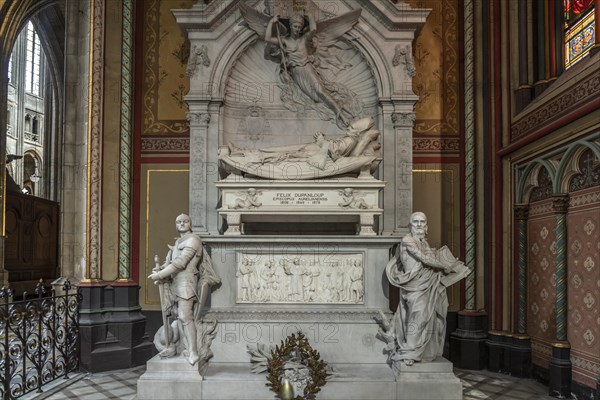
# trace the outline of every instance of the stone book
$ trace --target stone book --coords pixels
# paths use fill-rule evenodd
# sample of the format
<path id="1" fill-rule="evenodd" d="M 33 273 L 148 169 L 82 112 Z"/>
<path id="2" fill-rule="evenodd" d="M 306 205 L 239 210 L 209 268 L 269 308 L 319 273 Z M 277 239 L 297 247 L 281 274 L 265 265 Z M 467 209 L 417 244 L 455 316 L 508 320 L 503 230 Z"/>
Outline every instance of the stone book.
<path id="1" fill-rule="evenodd" d="M 441 282 L 445 287 L 449 287 L 461 280 L 470 274 L 470 269 L 466 267 L 464 263 L 456 259 L 452 254 L 450 250 L 447 246 L 444 246 L 437 251 L 437 255 L 438 259 L 452 266 L 452 271 L 446 275 L 442 276 Z"/>

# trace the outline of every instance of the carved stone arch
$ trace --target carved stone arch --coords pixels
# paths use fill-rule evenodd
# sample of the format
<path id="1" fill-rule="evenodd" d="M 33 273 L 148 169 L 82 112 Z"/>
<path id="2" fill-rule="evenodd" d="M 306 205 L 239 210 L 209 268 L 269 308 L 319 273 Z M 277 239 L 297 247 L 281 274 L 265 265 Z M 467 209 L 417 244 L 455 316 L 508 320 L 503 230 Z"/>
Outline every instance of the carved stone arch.
<path id="1" fill-rule="evenodd" d="M 522 195 L 515 201 L 518 203 L 526 204 L 530 203 L 531 195 L 534 189 L 539 188 L 541 183 L 540 180 L 540 172 L 544 169 L 548 174 L 553 183 L 555 180 L 555 172 L 556 170 L 553 164 L 547 160 L 534 160 L 528 165 L 523 174 L 524 178 L 520 186 L 518 193 Z"/>
<path id="2" fill-rule="evenodd" d="M 62 89 L 62 85 L 64 70 L 64 52 L 65 30 L 65 19 L 62 10 L 58 4 L 47 6 L 43 13 L 36 13 L 31 19 L 39 38 L 46 57 L 46 62 L 48 66 L 53 80 L 57 82 L 58 89 Z"/>
<path id="3" fill-rule="evenodd" d="M 390 63 L 386 61 L 385 56 L 373 40 L 370 34 L 372 30 L 366 31 L 357 26 L 356 28 L 357 32 L 361 34 L 361 38 L 366 40 L 357 40 L 353 42 L 355 46 L 362 54 L 365 59 L 372 69 L 372 74 L 375 82 L 378 95 L 381 98 L 390 98 L 394 91 L 393 79 L 393 74 L 390 68 Z"/>
<path id="4" fill-rule="evenodd" d="M 256 41 L 261 41 L 254 32 L 248 29 L 244 29 L 234 34 L 218 54 L 214 61 L 208 81 L 208 85 L 212 91 L 210 97 L 224 99 L 226 86 L 224 84 L 230 73 L 232 67 L 242 54 Z M 393 84 L 394 75 L 383 53 L 372 36 L 374 34 L 373 30 L 365 30 L 360 28 L 360 23 L 355 28 L 360 38 L 366 40 L 351 40 L 351 44 L 359 51 L 362 56 L 371 67 L 373 76 L 377 89 L 377 93 L 380 98 L 389 98 L 394 91 Z M 346 35 L 345 39 L 352 39 Z M 240 17 L 239 22 L 243 21 Z"/>
<path id="5" fill-rule="evenodd" d="M 571 180 L 577 175 L 582 173 L 579 167 L 581 157 L 589 148 L 600 163 L 600 148 L 593 143 L 585 142 L 579 142 L 572 144 L 563 155 L 557 170 L 557 180 L 556 178 L 557 186 L 555 191 L 559 193 L 568 193 Z"/>
<path id="6" fill-rule="evenodd" d="M 3 17 L 3 22 L 0 27 L 0 66 L 2 71 L 7 67 L 9 58 L 16 39 L 19 33 L 28 21 L 34 17 L 38 12 L 52 5 L 59 3 L 59 0 L 6 0 L 0 7 L 0 13 Z"/>
<path id="7" fill-rule="evenodd" d="M 248 29 L 243 31 L 238 35 L 233 36 L 223 48 L 214 61 L 213 67 L 209 76 L 209 85 L 216 95 L 212 96 L 220 99 L 225 99 L 227 85 L 227 81 L 230 75 L 232 69 L 242 55 L 255 43 L 259 42 L 260 40 L 255 33 Z M 218 85 L 215 89 L 214 85 Z"/>

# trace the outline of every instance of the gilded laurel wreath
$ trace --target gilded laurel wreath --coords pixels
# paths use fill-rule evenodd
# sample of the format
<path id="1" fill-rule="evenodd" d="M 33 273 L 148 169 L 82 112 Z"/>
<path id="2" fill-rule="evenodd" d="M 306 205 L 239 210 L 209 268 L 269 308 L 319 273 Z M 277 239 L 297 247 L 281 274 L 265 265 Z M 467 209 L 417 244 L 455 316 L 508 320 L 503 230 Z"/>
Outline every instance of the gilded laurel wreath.
<path id="1" fill-rule="evenodd" d="M 267 370 L 268 374 L 267 377 L 269 389 L 279 395 L 282 384 L 282 378 L 287 378 L 304 387 L 303 396 L 296 395 L 293 400 L 313 400 L 317 394 L 325 384 L 327 377 L 331 374 L 326 371 L 327 363 L 320 359 L 319 353 L 311 347 L 306 338 L 302 332 L 298 332 L 297 337 L 295 333 L 289 336 L 278 346 L 271 352 L 271 358 L 268 363 Z"/>

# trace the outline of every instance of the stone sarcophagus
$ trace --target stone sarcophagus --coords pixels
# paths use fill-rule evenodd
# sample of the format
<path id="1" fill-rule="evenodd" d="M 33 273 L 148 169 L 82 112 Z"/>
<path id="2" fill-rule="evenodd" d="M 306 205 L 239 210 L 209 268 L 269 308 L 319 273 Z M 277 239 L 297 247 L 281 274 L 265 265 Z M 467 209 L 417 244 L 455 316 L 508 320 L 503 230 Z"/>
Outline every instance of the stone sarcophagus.
<path id="1" fill-rule="evenodd" d="M 229 180 L 220 181 L 216 184 L 221 193 L 222 205 L 217 211 L 228 223 L 223 235 L 238 235 L 256 233 L 272 233 L 277 230 L 282 231 L 282 224 L 295 223 L 295 233 L 316 233 L 331 232 L 333 227 L 338 233 L 346 228 L 346 233 L 369 236 L 376 235 L 376 218 L 384 212 L 379 206 L 379 195 L 386 183 L 377 180 L 340 179 L 335 180 L 301 181 L 287 181 L 277 180 L 269 181 L 237 182 Z"/>

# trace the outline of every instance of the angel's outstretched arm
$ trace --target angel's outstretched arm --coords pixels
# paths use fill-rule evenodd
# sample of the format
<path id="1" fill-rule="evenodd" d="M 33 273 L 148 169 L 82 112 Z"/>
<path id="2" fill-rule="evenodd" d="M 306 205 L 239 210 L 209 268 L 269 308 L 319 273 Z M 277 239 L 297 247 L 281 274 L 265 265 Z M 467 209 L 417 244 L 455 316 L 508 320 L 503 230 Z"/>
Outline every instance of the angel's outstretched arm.
<path id="1" fill-rule="evenodd" d="M 272 31 L 273 23 L 277 22 L 278 24 L 278 16 L 274 16 L 269 22 L 266 28 L 265 37 L 265 41 L 272 44 L 279 44 L 278 38 L 274 37 L 273 38 Z"/>

